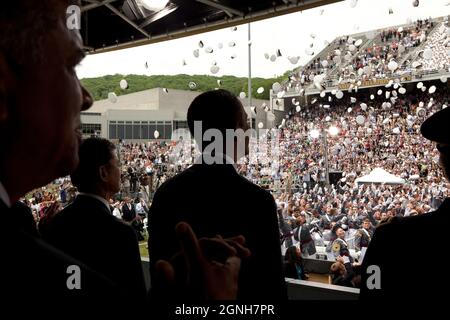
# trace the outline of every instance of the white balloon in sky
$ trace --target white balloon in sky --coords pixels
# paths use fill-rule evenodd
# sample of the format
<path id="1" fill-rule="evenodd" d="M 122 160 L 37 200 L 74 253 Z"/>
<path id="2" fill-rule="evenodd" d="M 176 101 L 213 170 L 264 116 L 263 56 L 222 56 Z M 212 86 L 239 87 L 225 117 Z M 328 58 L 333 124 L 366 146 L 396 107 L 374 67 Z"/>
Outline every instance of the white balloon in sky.
<path id="1" fill-rule="evenodd" d="M 364 116 L 360 115 L 359 114 L 356 118 L 356 120 L 357 124 L 362 125 L 364 125 L 365 121 L 366 120 Z"/>
<path id="2" fill-rule="evenodd" d="M 299 56 L 294 56 L 296 57 L 288 57 L 288 58 L 291 63 L 292 64 L 296 65 L 298 62 L 300 58 Z"/>
<path id="3" fill-rule="evenodd" d="M 388 69 L 393 72 L 394 71 L 398 68 L 398 66 L 397 61 L 396 63 L 393 59 L 392 61 L 390 61 L 388 65 Z"/>
<path id="4" fill-rule="evenodd" d="M 431 95 L 432 94 L 436 92 L 436 85 L 435 87 L 434 85 L 430 87 L 428 91 Z"/>
<path id="5" fill-rule="evenodd" d="M 426 48 L 423 52 L 423 58 L 428 60 L 432 59 L 433 53 L 432 49 L 428 48 Z"/>
<path id="6" fill-rule="evenodd" d="M 272 90 L 275 92 L 277 92 L 281 90 L 281 84 L 277 82 L 275 82 L 272 86 Z"/>
<path id="7" fill-rule="evenodd" d="M 210 70 L 212 74 L 217 74 L 219 72 L 220 68 L 218 66 L 214 65 L 212 66 L 211 66 Z"/>
<path id="8" fill-rule="evenodd" d="M 116 103 L 118 99 L 116 94 L 114 92 L 110 92 L 109 94 L 108 92 L 108 100 L 112 103 Z"/>
<path id="9" fill-rule="evenodd" d="M 128 89 L 128 84 L 126 80 L 124 79 L 123 78 L 120 82 L 120 87 L 123 91 L 124 90 Z"/>

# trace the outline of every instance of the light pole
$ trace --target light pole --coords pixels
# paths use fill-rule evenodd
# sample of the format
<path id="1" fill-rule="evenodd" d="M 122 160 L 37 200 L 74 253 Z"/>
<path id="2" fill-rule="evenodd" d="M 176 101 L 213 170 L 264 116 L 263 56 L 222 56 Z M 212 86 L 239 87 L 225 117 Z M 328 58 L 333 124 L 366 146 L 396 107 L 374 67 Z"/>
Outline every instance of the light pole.
<path id="1" fill-rule="evenodd" d="M 324 147 L 325 168 L 326 174 L 325 179 L 327 187 L 330 185 L 329 172 L 329 164 L 328 143 L 328 134 L 331 136 L 335 136 L 339 133 L 339 129 L 335 126 L 331 126 L 328 130 L 321 129 L 321 130 L 316 129 L 312 129 L 310 132 L 310 136 L 314 139 L 316 139 L 322 136 Z"/>

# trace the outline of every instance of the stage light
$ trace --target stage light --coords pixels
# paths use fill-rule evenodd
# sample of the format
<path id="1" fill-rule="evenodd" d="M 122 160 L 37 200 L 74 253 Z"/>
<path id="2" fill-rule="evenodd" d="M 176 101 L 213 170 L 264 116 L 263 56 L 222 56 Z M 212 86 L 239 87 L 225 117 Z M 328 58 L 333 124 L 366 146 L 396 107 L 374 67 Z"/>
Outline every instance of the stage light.
<path id="1" fill-rule="evenodd" d="M 310 131 L 310 135 L 313 139 L 317 139 L 320 135 L 320 131 L 316 129 L 314 129 Z"/>
<path id="2" fill-rule="evenodd" d="M 170 0 L 139 0 L 140 3 L 147 9 L 153 11 L 159 11 L 165 8 L 167 5 L 169 1 Z"/>
<path id="3" fill-rule="evenodd" d="M 329 128 L 328 131 L 331 136 L 335 136 L 339 133 L 339 129 L 337 127 L 333 126 Z"/>

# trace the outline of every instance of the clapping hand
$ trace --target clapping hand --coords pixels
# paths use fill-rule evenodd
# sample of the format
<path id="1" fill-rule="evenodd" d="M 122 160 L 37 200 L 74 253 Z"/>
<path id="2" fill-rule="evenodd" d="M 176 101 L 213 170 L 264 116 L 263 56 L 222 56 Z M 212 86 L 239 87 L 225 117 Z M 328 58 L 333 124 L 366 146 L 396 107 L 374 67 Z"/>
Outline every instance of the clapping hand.
<path id="1" fill-rule="evenodd" d="M 241 236 L 225 239 L 220 236 L 213 238 L 205 238 L 198 240 L 194 232 L 188 224 L 181 222 L 176 227 L 176 232 L 180 242 L 181 248 L 181 252 L 175 255 L 170 262 L 161 260 L 157 262 L 155 267 L 159 286 L 163 288 L 171 288 L 179 292 L 175 287 L 175 282 L 180 283 L 179 279 L 182 278 L 181 282 L 185 288 L 182 288 L 191 299 L 200 301 L 215 300 L 229 300 L 236 299 L 238 290 L 238 279 L 242 258 L 246 258 L 250 256 L 250 252 L 245 246 L 245 238 Z"/>

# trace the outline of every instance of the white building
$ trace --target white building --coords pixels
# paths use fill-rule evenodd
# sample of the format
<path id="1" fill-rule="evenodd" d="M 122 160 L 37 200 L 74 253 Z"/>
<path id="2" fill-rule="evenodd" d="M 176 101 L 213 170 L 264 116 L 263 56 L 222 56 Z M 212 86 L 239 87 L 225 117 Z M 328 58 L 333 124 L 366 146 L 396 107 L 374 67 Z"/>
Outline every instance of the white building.
<path id="1" fill-rule="evenodd" d="M 88 136 L 95 135 L 114 140 L 118 139 L 127 140 L 148 140 L 155 139 L 154 134 L 155 130 L 159 132 L 159 139 L 170 139 L 173 131 L 180 128 L 187 128 L 187 110 L 192 101 L 201 93 L 192 91 L 178 90 L 169 89 L 167 94 L 161 87 L 120 96 L 119 96 L 116 103 L 107 100 L 96 101 L 92 107 L 81 114 L 83 135 Z M 261 106 L 269 104 L 269 101 L 254 99 L 252 105 L 256 106 L 256 116 L 249 107 L 245 107 L 248 117 L 253 119 L 252 127 L 254 128 L 257 123 L 262 122 L 265 128 L 273 126 L 267 120 L 266 114 Z M 242 100 L 244 106 L 248 104 L 247 99 Z"/>

